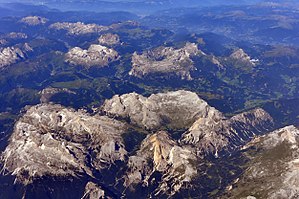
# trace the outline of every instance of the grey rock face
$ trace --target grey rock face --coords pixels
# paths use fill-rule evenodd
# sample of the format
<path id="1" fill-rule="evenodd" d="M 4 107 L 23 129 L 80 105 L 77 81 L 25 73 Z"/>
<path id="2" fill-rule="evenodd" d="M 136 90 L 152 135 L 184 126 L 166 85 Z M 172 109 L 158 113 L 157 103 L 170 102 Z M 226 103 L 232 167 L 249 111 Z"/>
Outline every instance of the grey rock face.
<path id="1" fill-rule="evenodd" d="M 183 48 L 179 49 L 175 49 L 171 47 L 160 47 L 151 51 L 147 51 L 139 55 L 135 52 L 132 58 L 132 68 L 129 74 L 140 78 L 145 76 L 149 74 L 161 74 L 174 73 L 182 79 L 192 80 L 192 78 L 189 71 L 195 70 L 191 57 L 197 55 L 204 53 L 199 50 L 196 44 L 192 43 L 187 43 Z"/>
<path id="2" fill-rule="evenodd" d="M 2 48 L 0 48 L 0 69 L 6 67 L 19 61 L 24 60 L 27 58 L 27 53 L 34 50 L 26 43 L 21 47 L 17 46 Z"/>
<path id="3" fill-rule="evenodd" d="M 49 26 L 50 29 L 61 30 L 65 30 L 70 35 L 81 35 L 93 33 L 100 33 L 100 32 L 109 30 L 109 27 L 107 26 L 103 26 L 95 24 L 87 24 L 80 22 L 73 23 L 63 22 L 58 22 Z"/>
<path id="4" fill-rule="evenodd" d="M 229 58 L 233 60 L 238 63 L 243 64 L 254 67 L 258 62 L 259 61 L 255 59 L 251 59 L 251 57 L 246 53 L 245 52 L 243 49 L 239 49 L 237 50 L 231 54 Z"/>
<path id="5" fill-rule="evenodd" d="M 80 199 L 104 199 L 109 197 L 105 197 L 105 191 L 99 186 L 92 182 L 88 182 L 85 187 L 85 191 L 83 197 Z"/>
<path id="6" fill-rule="evenodd" d="M 142 143 L 140 149 L 135 156 L 130 156 L 128 164 L 128 170 L 125 179 L 125 186 L 127 187 L 131 186 L 132 187 L 137 184 L 141 183 L 145 186 L 149 186 L 150 183 L 149 180 L 155 171 L 159 171 L 163 174 L 161 182 L 159 187 L 154 192 L 155 195 L 159 194 L 160 192 L 167 193 L 171 195 L 175 194 L 176 192 L 180 190 L 184 183 L 189 183 L 197 173 L 196 164 L 197 159 L 195 155 L 190 148 L 181 147 L 173 140 L 169 137 L 168 133 L 164 131 L 160 131 L 152 135 L 147 136 Z"/>
<path id="7" fill-rule="evenodd" d="M 210 106 L 195 93 L 182 90 L 172 92 L 160 93 L 145 97 L 134 93 L 114 96 L 111 100 L 106 100 L 101 108 L 108 116 L 91 115 L 82 110 L 77 111 L 57 105 L 49 104 L 42 104 L 31 107 L 16 123 L 9 144 L 1 156 L 4 170 L 13 174 L 21 182 L 26 185 L 30 183 L 37 178 L 48 176 L 58 177 L 88 175 L 92 177 L 94 172 L 109 168 L 117 162 L 122 162 L 122 167 L 117 175 L 112 175 L 115 186 L 123 185 L 124 194 L 141 186 L 150 188 L 156 187 L 147 197 L 173 196 L 181 191 L 190 188 L 193 182 L 198 182 L 201 174 L 207 170 L 199 165 L 206 165 L 206 156 L 212 154 L 216 156 L 239 150 L 245 150 L 250 147 L 250 143 L 258 143 L 255 138 L 265 134 L 273 124 L 273 118 L 261 108 L 239 114 L 229 118 L 225 117 L 222 113 Z M 259 138 L 263 140 L 261 150 L 271 150 L 287 142 L 292 144 L 291 149 L 297 150 L 297 132 L 290 127 L 282 132 Z M 125 148 L 125 138 L 132 129 L 139 131 L 141 127 L 146 129 L 148 134 L 141 144 L 133 146 L 136 150 L 128 153 Z M 293 173 L 298 163 L 298 156 L 289 156 L 287 151 L 288 164 L 283 164 L 285 168 L 294 168 L 285 173 L 285 184 L 289 187 L 297 186 L 292 179 L 299 181 Z M 106 197 L 100 186 L 88 182 L 83 198 Z M 174 130 L 183 130 L 188 129 L 181 137 L 176 139 L 172 138 L 168 132 L 161 130 L 168 128 Z M 41 92 L 46 95 L 58 90 L 50 88 Z M 284 187 L 280 187 L 279 194 L 284 194 L 285 189 L 289 195 L 290 190 Z M 127 123 L 118 120 L 127 119 Z M 270 192 L 276 196 L 278 192 Z M 254 194 L 246 193 L 246 197 Z M 157 178 L 157 174 L 162 177 Z"/>
<path id="8" fill-rule="evenodd" d="M 298 156 L 299 148 L 299 129 L 293 126 L 287 126 L 264 136 L 260 136 L 253 140 L 243 147 L 244 153 L 250 160 L 247 165 L 248 167 L 245 172 L 232 187 L 232 189 L 226 194 L 230 198 L 246 198 L 246 196 L 250 195 L 257 198 L 268 198 L 272 199 L 281 198 L 298 198 L 299 192 L 299 166 L 298 168 L 299 162 Z"/>
<path id="9" fill-rule="evenodd" d="M 29 183 L 36 178 L 48 175 L 53 176 L 75 176 L 85 172 L 92 176 L 91 168 L 86 165 L 87 156 L 90 150 L 94 151 L 90 162 L 93 168 L 98 170 L 108 167 L 117 160 L 124 160 L 126 153 L 121 135 L 125 132 L 126 128 L 125 124 L 103 116 L 91 116 L 83 112 L 77 112 L 71 109 L 65 108 L 59 105 L 41 104 L 30 108 L 26 113 L 16 124 L 8 146 L 1 156 L 4 163 L 4 169 L 16 176 L 18 180 L 25 184 Z"/>
<path id="10" fill-rule="evenodd" d="M 116 34 L 106 33 L 108 34 L 101 35 L 99 39 L 99 43 L 102 45 L 106 45 L 110 46 L 120 44 L 120 37 Z"/>
<path id="11" fill-rule="evenodd" d="M 121 96 L 117 95 L 111 99 L 105 101 L 101 109 L 109 115 L 116 116 L 124 118 L 128 118 L 132 123 L 144 128 L 149 129 L 158 129 L 164 126 L 168 126 L 172 128 L 182 129 L 187 128 L 198 118 L 203 117 L 208 114 L 209 110 L 212 109 L 204 100 L 200 99 L 196 93 L 188 92 L 190 91 L 179 90 L 179 91 L 155 94 L 154 94 L 147 98 L 142 96 L 135 93 L 126 94 Z"/>
<path id="12" fill-rule="evenodd" d="M 223 116 L 220 112 L 215 109 L 211 109 L 205 118 L 199 118 L 182 137 L 181 142 L 187 144 L 191 144 L 196 146 L 198 154 L 213 154 L 217 157 L 219 152 L 230 151 L 235 149 L 245 144 L 256 136 L 265 133 L 273 127 L 273 120 L 271 116 L 266 112 L 262 109 L 257 109 L 247 112 L 236 115 L 231 118 L 227 118 Z"/>
<path id="13" fill-rule="evenodd" d="M 37 16 L 29 16 L 22 18 L 20 21 L 20 22 L 25 24 L 31 26 L 41 25 L 47 23 L 48 21 L 48 19 L 43 17 Z"/>
<path id="14" fill-rule="evenodd" d="M 65 61 L 73 65 L 77 65 L 86 67 L 88 68 L 98 66 L 96 67 L 101 67 L 108 66 L 110 63 L 115 61 L 119 59 L 119 55 L 118 54 L 115 50 L 99 45 L 91 45 L 88 50 L 84 50 L 78 47 L 73 48 L 67 53 L 65 57 Z"/>
<path id="15" fill-rule="evenodd" d="M 245 53 L 243 49 L 239 49 L 237 50 L 229 56 L 234 59 L 238 59 L 244 61 L 250 61 L 250 57 L 249 55 Z"/>

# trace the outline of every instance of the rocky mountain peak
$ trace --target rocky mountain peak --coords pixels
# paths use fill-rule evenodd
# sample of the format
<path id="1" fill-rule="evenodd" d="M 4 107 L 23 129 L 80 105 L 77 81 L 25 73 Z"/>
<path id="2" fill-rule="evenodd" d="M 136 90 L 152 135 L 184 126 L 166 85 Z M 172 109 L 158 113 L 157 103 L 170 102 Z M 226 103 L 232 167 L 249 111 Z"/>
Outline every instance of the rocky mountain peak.
<path id="1" fill-rule="evenodd" d="M 109 33 L 101 35 L 99 39 L 98 39 L 100 44 L 102 45 L 106 45 L 110 46 L 120 44 L 120 37 L 116 34 Z"/>
<path id="2" fill-rule="evenodd" d="M 246 61 L 250 61 L 250 56 L 246 53 L 245 52 L 243 49 L 239 49 L 235 51 L 230 55 L 231 58 L 238 59 Z"/>
<path id="3" fill-rule="evenodd" d="M 299 144 L 298 145 L 299 133 L 299 129 L 296 127 L 292 125 L 291 126 L 287 126 L 283 128 L 277 130 L 265 136 L 263 143 L 264 147 L 270 149 L 268 148 L 273 148 L 283 143 L 287 143 L 291 145 L 289 146 L 294 149 L 297 148 L 298 148 Z"/>
<path id="4" fill-rule="evenodd" d="M 126 132 L 126 125 L 118 121 L 102 116 L 92 116 L 84 112 L 66 108 L 59 105 L 41 104 L 29 108 L 25 114 L 21 117 L 15 125 L 14 131 L 10 139 L 10 144 L 3 153 L 2 157 L 4 164 L 4 169 L 16 175 L 17 179 L 25 184 L 31 183 L 33 179 L 49 175 L 54 176 L 76 176 L 82 173 L 86 173 L 92 176 L 91 170 L 96 169 L 100 169 L 108 167 L 117 160 L 124 160 L 126 153 L 121 135 Z M 93 150 L 95 155 L 92 156 L 91 163 L 94 168 L 90 168 L 87 162 L 88 150 Z"/>
<path id="5" fill-rule="evenodd" d="M 257 109 L 236 115 L 231 118 L 227 118 L 223 116 L 220 112 L 212 108 L 211 111 L 205 118 L 199 118 L 189 129 L 182 137 L 181 141 L 182 143 L 195 145 L 199 154 L 212 154 L 217 157 L 219 153 L 222 153 L 226 151 L 231 151 L 247 143 L 257 135 L 262 135 L 272 128 L 274 124 L 271 116 L 266 112 L 262 109 Z"/>
<path id="6" fill-rule="evenodd" d="M 65 22 L 58 22 L 49 26 L 50 29 L 59 30 L 65 30 L 70 35 L 81 35 L 93 33 L 100 33 L 100 32 L 109 30 L 109 27 L 95 24 L 87 24 L 80 22 L 73 23 Z"/>
<path id="7" fill-rule="evenodd" d="M 26 112 L 16 123 L 8 145 L 1 157 L 5 170 L 15 175 L 17 179 L 25 185 L 45 176 L 60 177 L 85 175 L 89 177 L 94 177 L 95 173 L 108 169 L 113 165 L 117 168 L 119 164 L 123 166 L 112 180 L 124 189 L 133 191 L 141 187 L 154 189 L 147 197 L 173 196 L 182 190 L 186 190 L 193 180 L 198 180 L 198 175 L 201 171 L 200 162 L 205 161 L 205 157 L 212 155 L 220 159 L 227 154 L 232 154 L 238 150 L 244 150 L 243 146 L 255 138 L 265 135 L 273 126 L 273 120 L 269 114 L 260 108 L 238 114 L 232 117 L 225 117 L 220 111 L 210 106 L 195 93 L 183 90 L 153 94 L 147 97 L 134 93 L 116 95 L 110 99 L 106 100 L 100 109 L 101 111 L 90 114 L 83 110 L 76 110 L 53 104 L 41 104 L 27 108 Z M 147 134 L 140 144 L 136 144 L 134 151 L 126 152 L 128 141 L 124 138 L 132 133 L 132 130 Z M 100 186 L 93 183 L 86 186 L 84 197 L 96 196 L 106 194 Z M 280 134 L 282 138 L 294 144 L 297 139 L 291 127 Z M 180 137 L 175 139 L 172 135 L 172 131 L 185 131 Z M 41 92 L 45 94 L 57 91 L 50 88 Z M 274 142 L 269 138 L 269 146 L 274 146 Z"/>
<path id="8" fill-rule="evenodd" d="M 257 137 L 243 147 L 242 150 L 243 154 L 250 160 L 247 164 L 247 168 L 244 174 L 236 181 L 231 186 L 231 190 L 227 192 L 227 197 L 232 198 L 241 198 L 250 195 L 256 198 L 260 197 L 265 198 L 296 198 L 299 193 L 299 179 L 298 175 L 299 169 L 298 165 L 299 161 L 298 157 L 299 147 L 299 129 L 294 126 L 288 126 L 274 131 L 266 135 Z"/>
<path id="9" fill-rule="evenodd" d="M 251 58 L 244 50 L 240 48 L 240 49 L 237 50 L 233 52 L 230 56 L 231 59 L 241 62 L 254 66 L 257 64 L 258 60 L 254 59 Z"/>
<path id="10" fill-rule="evenodd" d="M 128 163 L 128 170 L 126 176 L 125 186 L 133 186 L 142 182 L 144 186 L 149 186 L 152 182 L 148 180 L 158 171 L 163 174 L 162 179 L 158 188 L 154 191 L 155 197 L 161 193 L 167 193 L 172 195 L 181 189 L 184 184 L 189 182 L 195 177 L 197 173 L 196 164 L 197 159 L 195 155 L 191 149 L 184 147 L 179 146 L 177 142 L 170 138 L 169 134 L 165 131 L 161 131 L 154 134 L 147 136 L 143 141 L 141 145 L 140 149 L 135 156 L 131 156 Z M 152 161 L 151 165 L 148 161 Z"/>
<path id="11" fill-rule="evenodd" d="M 111 63 L 119 59 L 119 56 L 117 52 L 113 49 L 100 45 L 93 44 L 86 50 L 84 50 L 79 47 L 75 47 L 69 50 L 69 51 L 65 56 L 65 61 L 73 65 L 77 65 L 87 67 L 87 68 L 94 67 L 102 67 L 107 66 Z"/>
<path id="12" fill-rule="evenodd" d="M 0 69 L 6 67 L 19 61 L 24 60 L 27 58 L 27 54 L 34 50 L 28 45 L 30 44 L 26 43 L 20 46 L 20 45 L 11 46 L 13 47 L 0 48 Z"/>
<path id="13" fill-rule="evenodd" d="M 142 77 L 150 74 L 173 73 L 177 76 L 183 79 L 191 80 L 192 78 L 189 71 L 195 70 L 191 57 L 203 53 L 199 50 L 197 45 L 193 43 L 187 43 L 183 48 L 175 49 L 172 47 L 161 47 L 148 51 L 146 51 L 141 54 L 134 53 L 132 59 L 132 68 L 129 74 L 138 77 Z"/>
<path id="14" fill-rule="evenodd" d="M 167 132 L 163 131 L 161 131 L 149 137 L 149 141 L 148 143 L 144 142 L 145 146 L 142 146 L 143 150 L 149 148 L 150 148 L 151 151 L 153 151 L 153 160 L 156 170 L 164 170 L 167 164 L 167 159 L 169 155 L 169 153 L 171 149 L 174 145 L 174 141 L 170 139 L 170 138 Z M 146 146 L 146 144 L 148 144 L 151 146 Z"/>
<path id="15" fill-rule="evenodd" d="M 174 128 L 185 128 L 189 126 L 199 117 L 206 115 L 209 109 L 209 106 L 204 100 L 200 99 L 196 93 L 189 92 L 189 91 L 180 90 L 178 91 L 155 94 L 152 95 L 147 98 L 142 96 L 135 93 L 126 94 L 121 96 L 117 95 L 111 99 L 105 101 L 101 109 L 109 115 L 111 115 L 124 118 L 128 118 L 132 123 L 147 129 L 158 129 L 165 125 Z"/>
<path id="16" fill-rule="evenodd" d="M 29 16 L 22 18 L 20 21 L 20 22 L 25 24 L 31 26 L 41 25 L 47 23 L 48 21 L 48 19 L 43 17 L 37 16 Z"/>
<path id="17" fill-rule="evenodd" d="M 107 197 L 105 194 L 105 191 L 98 185 L 92 182 L 88 182 L 85 187 L 85 191 L 84 194 L 81 199 L 102 199 L 106 198 L 108 199 L 111 197 Z"/>

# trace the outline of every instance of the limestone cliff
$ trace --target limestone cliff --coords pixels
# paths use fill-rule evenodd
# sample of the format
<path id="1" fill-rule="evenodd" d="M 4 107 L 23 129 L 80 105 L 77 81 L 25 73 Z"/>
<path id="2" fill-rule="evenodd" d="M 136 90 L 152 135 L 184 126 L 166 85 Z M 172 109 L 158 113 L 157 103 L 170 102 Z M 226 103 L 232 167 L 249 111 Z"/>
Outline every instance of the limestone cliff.
<path id="1" fill-rule="evenodd" d="M 187 183 L 191 182 L 192 179 L 197 173 L 196 165 L 197 159 L 191 148 L 178 146 L 178 143 L 170 138 L 167 132 L 161 131 L 156 133 L 145 138 L 141 145 L 140 149 L 137 154 L 129 158 L 128 166 L 128 170 L 125 179 L 126 179 L 125 184 L 126 187 L 135 185 L 141 183 L 145 186 L 150 186 L 151 182 L 149 180 L 154 173 L 154 172 L 158 172 L 162 173 L 162 178 L 159 187 L 154 191 L 154 195 L 157 195 L 161 193 L 166 193 L 172 195 L 178 192 L 181 188 L 181 187 Z"/>

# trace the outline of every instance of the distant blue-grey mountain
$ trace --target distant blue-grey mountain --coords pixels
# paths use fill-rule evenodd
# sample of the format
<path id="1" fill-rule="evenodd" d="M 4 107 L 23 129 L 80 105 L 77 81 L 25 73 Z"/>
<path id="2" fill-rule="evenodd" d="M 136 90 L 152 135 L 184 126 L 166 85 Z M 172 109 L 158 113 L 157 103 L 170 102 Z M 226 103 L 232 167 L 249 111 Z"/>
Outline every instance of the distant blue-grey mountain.
<path id="1" fill-rule="evenodd" d="M 48 6 L 52 8 L 57 8 L 63 10 L 83 10 L 99 12 L 120 11 L 127 11 L 136 13 L 141 14 L 147 14 L 162 10 L 170 9 L 174 8 L 191 7 L 206 7 L 210 6 L 231 5 L 241 5 L 263 3 L 268 1 L 262 0 L 242 0 L 238 1 L 222 0 L 208 0 L 204 1 L 192 0 L 107 0 L 103 1 L 99 0 L 40 0 L 36 1 L 32 0 L 0 0 L 0 3 L 10 3 L 14 2 L 25 3 L 29 3 L 37 5 L 44 5 Z M 288 1 L 277 0 L 272 2 L 285 3 L 289 2 L 293 3 L 296 1 L 292 0 Z"/>

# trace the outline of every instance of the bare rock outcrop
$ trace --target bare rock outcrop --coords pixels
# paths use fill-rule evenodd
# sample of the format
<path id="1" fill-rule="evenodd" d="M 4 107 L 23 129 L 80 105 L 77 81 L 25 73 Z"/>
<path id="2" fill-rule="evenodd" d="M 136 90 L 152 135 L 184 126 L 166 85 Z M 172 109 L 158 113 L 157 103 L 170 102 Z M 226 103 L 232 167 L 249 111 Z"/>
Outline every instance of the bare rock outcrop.
<path id="1" fill-rule="evenodd" d="M 42 25 L 48 22 L 49 20 L 46 18 L 38 16 L 29 16 L 22 18 L 20 21 L 20 22 L 30 26 L 33 26 Z"/>
<path id="2" fill-rule="evenodd" d="M 92 116 L 84 112 L 66 108 L 59 105 L 41 104 L 29 108 L 25 114 L 21 117 L 15 125 L 9 144 L 2 155 L 2 161 L 4 165 L 4 169 L 16 176 L 17 180 L 25 184 L 31 183 L 36 178 L 47 176 L 77 176 L 84 173 L 92 176 L 92 169 L 98 170 L 109 167 L 117 160 L 123 161 L 127 152 L 125 151 L 123 140 L 121 136 L 126 131 L 126 125 L 121 122 L 102 116 L 96 115 Z"/>
<path id="3" fill-rule="evenodd" d="M 84 50 L 78 47 L 72 48 L 65 56 L 65 61 L 71 64 L 72 65 L 83 66 L 87 68 L 94 67 L 94 66 L 101 67 L 107 66 L 111 63 L 119 59 L 119 56 L 116 50 L 101 45 L 97 45 L 93 44 L 86 50 Z"/>
<path id="4" fill-rule="evenodd" d="M 197 94 L 189 91 L 180 90 L 178 91 L 155 94 L 147 97 L 134 93 L 127 94 L 119 96 L 120 95 L 116 95 L 111 99 L 105 101 L 101 109 L 109 115 L 125 118 L 130 120 L 134 124 L 147 129 L 158 129 L 164 126 L 168 126 L 172 128 L 181 129 L 189 128 L 197 118 L 204 117 L 208 114 L 209 110 L 214 108 L 210 107 L 205 101 L 199 98 Z"/>
<path id="5" fill-rule="evenodd" d="M 195 93 L 182 90 L 177 91 L 154 94 L 148 97 L 133 93 L 122 95 L 116 95 L 111 99 L 105 101 L 100 110 L 95 111 L 92 115 L 83 110 L 78 111 L 58 105 L 50 104 L 41 104 L 28 108 L 16 123 L 8 145 L 0 157 L 4 171 L 9 172 L 25 185 L 45 176 L 59 177 L 78 176 L 82 175 L 95 178 L 99 171 L 111 171 L 118 169 L 117 175 L 111 174 L 112 181 L 109 186 L 118 187 L 124 196 L 133 194 L 140 186 L 152 191 L 144 193 L 148 198 L 177 196 L 185 190 L 193 190 L 199 187 L 195 184 L 209 171 L 214 169 L 213 164 L 223 160 L 227 155 L 232 156 L 241 153 L 248 157 L 249 168 L 258 169 L 268 167 L 259 167 L 260 156 L 266 157 L 269 151 L 277 158 L 274 152 L 286 148 L 283 167 L 276 167 L 284 171 L 280 181 L 287 186 L 279 185 L 275 192 L 271 187 L 268 197 L 292 196 L 298 192 L 297 188 L 298 180 L 296 175 L 298 164 L 298 128 L 290 127 L 265 135 L 273 126 L 273 120 L 269 114 L 262 109 L 256 109 L 229 117 L 224 116 L 221 112 L 210 106 Z M 100 185 L 88 182 L 83 198 L 94 198 L 108 197 L 105 192 Z M 139 146 L 134 140 L 134 146 L 130 146 L 132 133 L 148 133 Z M 52 88 L 42 91 L 45 95 L 61 91 Z M 252 173 L 248 172 L 248 178 L 253 179 L 262 175 L 257 175 L 257 170 Z M 169 133 L 177 130 L 184 133 L 178 137 Z M 246 152 L 252 150 L 251 146 L 258 146 L 258 153 Z M 135 149 L 126 151 L 127 147 Z M 245 193 L 249 195 L 254 196 L 254 193 Z M 224 187 L 230 182 L 224 182 Z M 228 165 L 224 165 L 226 171 Z M 270 176 L 270 171 L 266 170 Z M 100 115 L 105 113 L 107 116 Z"/>
<path id="6" fill-rule="evenodd" d="M 100 44 L 103 45 L 113 46 L 114 45 L 120 44 L 120 37 L 116 34 L 109 33 L 101 35 L 99 39 L 98 39 Z"/>
<path id="7" fill-rule="evenodd" d="M 243 49 L 239 49 L 235 51 L 230 55 L 230 57 L 229 58 L 235 62 L 237 63 L 235 64 L 241 64 L 245 65 L 244 64 L 248 66 L 252 66 L 252 67 L 256 65 L 256 64 L 260 61 L 256 59 L 252 59 Z"/>
<path id="8" fill-rule="evenodd" d="M 105 199 L 110 198 L 105 196 L 105 191 L 99 186 L 92 182 L 88 182 L 85 187 L 85 191 L 83 197 L 80 199 Z"/>
<path id="9" fill-rule="evenodd" d="M 238 59 L 244 61 L 250 61 L 250 56 L 246 53 L 245 53 L 243 49 L 239 49 L 237 50 L 230 55 L 230 57 L 234 59 Z"/>
<path id="10" fill-rule="evenodd" d="M 145 186 L 149 186 L 151 182 L 149 180 L 155 171 L 163 173 L 159 188 L 154 191 L 154 195 L 157 195 L 161 193 L 172 195 L 179 191 L 184 183 L 189 183 L 192 179 L 197 174 L 196 163 L 197 159 L 195 155 L 190 148 L 182 147 L 179 146 L 176 141 L 172 140 L 169 136 L 167 132 L 161 131 L 154 134 L 147 136 L 142 143 L 140 149 L 135 156 L 130 156 L 128 164 L 128 169 L 127 173 L 125 177 L 125 183 L 124 183 L 126 187 L 135 187 L 133 186 L 140 183 Z"/>
<path id="11" fill-rule="evenodd" d="M 27 59 L 27 53 L 28 53 L 34 50 L 26 43 L 24 45 L 20 46 L 18 45 L 10 47 L 2 48 L 0 48 L 0 69 L 6 67 L 19 61 Z"/>
<path id="12" fill-rule="evenodd" d="M 294 126 L 288 126 L 263 136 L 261 136 L 256 138 L 243 147 L 244 154 L 251 160 L 247 164 L 247 169 L 239 179 L 232 185 L 230 190 L 224 198 L 228 197 L 233 199 L 238 198 L 246 198 L 246 196 L 252 196 L 258 198 L 267 198 L 271 199 L 282 198 L 298 198 L 299 192 L 299 161 L 298 157 L 299 151 L 299 129 Z"/>
<path id="13" fill-rule="evenodd" d="M 65 30 L 70 35 L 81 35 L 94 33 L 98 33 L 109 30 L 111 28 L 107 26 L 105 26 L 94 24 L 87 24 L 80 22 L 73 23 L 65 22 L 58 22 L 49 26 L 50 29 L 59 30 Z"/>
<path id="14" fill-rule="evenodd" d="M 251 111 L 242 113 L 229 118 L 224 117 L 220 112 L 214 109 L 214 110 L 209 111 L 207 116 L 203 118 L 199 118 L 189 129 L 182 137 L 181 142 L 185 144 L 191 144 L 195 146 L 199 154 L 213 154 L 217 157 L 219 152 L 232 151 L 239 147 L 243 146 L 245 144 L 255 137 L 255 136 L 262 135 L 268 131 L 273 127 L 273 118 L 266 112 L 262 109 L 258 108 Z"/>
<path id="15" fill-rule="evenodd" d="M 179 49 L 175 49 L 172 47 L 160 47 L 153 50 L 148 51 L 144 52 L 140 55 L 135 52 L 132 58 L 132 68 L 129 74 L 140 78 L 150 74 L 169 74 L 173 73 L 182 79 L 191 80 L 192 78 L 190 72 L 195 69 L 193 64 L 192 57 L 203 53 L 203 52 L 199 50 L 196 44 L 192 43 L 187 43 L 184 47 Z"/>

